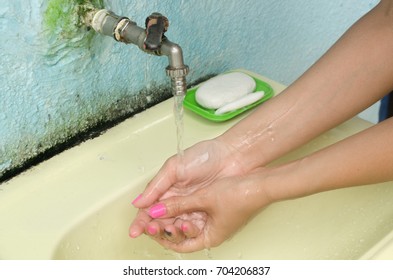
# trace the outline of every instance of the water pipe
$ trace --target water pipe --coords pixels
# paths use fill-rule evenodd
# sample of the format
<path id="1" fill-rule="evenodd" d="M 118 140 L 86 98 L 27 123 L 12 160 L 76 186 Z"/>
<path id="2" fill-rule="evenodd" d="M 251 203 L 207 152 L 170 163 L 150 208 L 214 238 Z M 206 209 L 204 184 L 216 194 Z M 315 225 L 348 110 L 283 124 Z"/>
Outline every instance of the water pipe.
<path id="1" fill-rule="evenodd" d="M 146 28 L 142 28 L 128 18 L 119 16 L 105 9 L 100 10 L 93 10 L 86 14 L 84 22 L 87 26 L 92 27 L 95 31 L 107 36 L 113 37 L 117 41 L 129 44 L 135 44 L 142 50 L 147 53 L 160 56 L 163 55 L 168 56 L 169 64 L 166 68 L 166 74 L 171 78 L 172 90 L 174 96 L 184 96 L 186 91 L 186 76 L 189 71 L 189 67 L 184 64 L 182 50 L 180 46 L 168 40 L 164 34 L 167 30 L 169 25 L 168 19 L 159 13 L 153 13 L 145 21 Z"/>

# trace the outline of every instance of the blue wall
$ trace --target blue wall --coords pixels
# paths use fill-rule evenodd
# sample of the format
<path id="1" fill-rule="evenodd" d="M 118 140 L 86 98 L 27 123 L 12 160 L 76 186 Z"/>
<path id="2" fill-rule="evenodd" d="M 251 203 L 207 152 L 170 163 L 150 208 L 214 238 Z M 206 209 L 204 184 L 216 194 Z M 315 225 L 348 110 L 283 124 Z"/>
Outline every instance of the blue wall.
<path id="1" fill-rule="evenodd" d="M 76 32 L 70 37 L 60 28 L 49 30 L 43 18 L 50 1 L 38 0 L 3 0 L 0 9 L 0 27 L 2 36 L 0 47 L 0 176 L 15 168 L 44 151 L 100 123 L 112 120 L 153 103 L 170 83 L 163 70 L 167 65 L 167 57 L 153 57 L 142 52 L 135 46 L 128 46 L 94 33 Z M 207 75 L 241 67 L 263 74 L 285 84 L 291 83 L 325 52 L 350 25 L 375 5 L 378 1 L 337 0 L 333 1 L 317 0 L 312 1 L 298 0 L 165 0 L 104 0 L 105 6 L 118 14 L 127 16 L 141 25 L 151 12 L 157 11 L 166 15 L 171 20 L 167 38 L 183 47 L 186 64 L 192 69 L 187 79 L 191 82 Z"/>

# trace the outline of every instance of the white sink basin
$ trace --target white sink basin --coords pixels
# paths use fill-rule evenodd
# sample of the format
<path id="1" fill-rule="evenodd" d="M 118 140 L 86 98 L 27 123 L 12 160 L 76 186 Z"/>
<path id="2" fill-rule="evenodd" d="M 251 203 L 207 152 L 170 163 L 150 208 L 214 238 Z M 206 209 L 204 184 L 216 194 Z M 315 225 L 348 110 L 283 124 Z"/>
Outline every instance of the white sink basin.
<path id="1" fill-rule="evenodd" d="M 175 153 L 176 147 L 175 127 L 172 112 L 172 100 L 168 100 L 114 127 L 101 136 L 68 150 L 1 185 L 0 190 L 0 259 L 221 259 L 326 259 L 393 258 L 393 185 L 390 183 L 332 191 L 294 200 L 277 203 L 268 207 L 229 241 L 217 248 L 190 254 L 178 254 L 164 249 L 146 236 L 131 240 L 128 236 L 128 227 L 136 212 L 130 203 L 144 188 L 147 182 L 169 156 Z M 188 146 L 198 141 L 216 136 L 237 122 L 239 118 L 223 123 L 212 123 L 186 110 L 184 143 Z M 358 118 L 354 118 L 283 158 L 279 161 L 286 161 L 321 148 L 370 126 L 371 124 Z M 277 93 L 285 87 L 264 77 L 258 76 L 272 85 Z"/>

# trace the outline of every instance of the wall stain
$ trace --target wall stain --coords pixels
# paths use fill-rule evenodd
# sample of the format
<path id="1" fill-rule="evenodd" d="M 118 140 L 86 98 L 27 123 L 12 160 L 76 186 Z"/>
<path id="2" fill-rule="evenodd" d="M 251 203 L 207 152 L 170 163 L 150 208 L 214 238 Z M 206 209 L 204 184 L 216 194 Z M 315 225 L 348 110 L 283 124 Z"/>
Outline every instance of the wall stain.
<path id="1" fill-rule="evenodd" d="M 48 65 L 55 65 L 69 55 L 71 49 L 77 49 L 81 51 L 89 52 L 93 46 L 93 38 L 98 34 L 93 30 L 91 30 L 84 24 L 83 19 L 85 14 L 95 8 L 104 8 L 103 0 L 50 0 L 43 16 L 43 34 L 47 41 L 48 45 L 45 55 Z"/>
<path id="2" fill-rule="evenodd" d="M 68 42 L 82 34 L 89 30 L 84 24 L 83 19 L 86 14 L 87 13 L 95 8 L 100 9 L 104 8 L 103 0 L 50 0 L 44 13 L 43 24 L 44 22 L 44 28 L 52 35 L 56 36 L 56 40 L 64 40 Z M 88 37 L 95 32 L 92 32 L 86 36 Z M 87 42 L 89 38 L 85 38 Z"/>
<path id="3" fill-rule="evenodd" d="M 141 89 L 137 94 L 129 95 L 124 94 L 124 97 L 119 98 L 108 108 L 104 108 L 95 115 L 83 119 L 83 124 L 79 126 L 79 130 L 65 126 L 61 126 L 57 127 L 55 132 L 49 135 L 46 135 L 46 139 L 42 139 L 40 143 L 37 144 L 37 148 L 35 152 L 30 152 L 30 155 L 23 154 L 23 159 L 20 164 L 13 166 L 0 172 L 0 184 L 7 181 L 13 177 L 22 173 L 44 161 L 62 152 L 78 145 L 86 141 L 97 137 L 103 134 L 104 132 L 139 113 L 155 105 L 172 97 L 171 87 L 168 85 L 155 85 L 154 83 L 148 88 Z M 188 88 L 193 87 L 217 75 L 217 73 L 212 74 L 208 74 L 193 81 L 188 84 Z M 43 143 L 51 143 L 49 146 Z M 48 141 L 50 139 L 53 141 Z"/>
<path id="4" fill-rule="evenodd" d="M 117 99 L 112 105 L 107 108 L 103 108 L 93 116 L 83 119 L 83 124 L 79 126 L 78 130 L 72 127 L 57 127 L 56 131 L 50 135 L 48 135 L 37 144 L 36 151 L 29 152 L 29 155 L 23 154 L 23 159 L 20 160 L 21 163 L 11 168 L 0 173 L 0 183 L 4 182 L 34 166 L 52 157 L 61 152 L 78 145 L 87 140 L 92 139 L 101 135 L 108 129 L 141 112 L 173 96 L 169 86 L 158 85 L 152 85 L 149 90 L 143 89 L 137 94 Z M 47 147 L 44 143 L 52 143 Z M 52 138 L 52 142 L 47 140 Z"/>

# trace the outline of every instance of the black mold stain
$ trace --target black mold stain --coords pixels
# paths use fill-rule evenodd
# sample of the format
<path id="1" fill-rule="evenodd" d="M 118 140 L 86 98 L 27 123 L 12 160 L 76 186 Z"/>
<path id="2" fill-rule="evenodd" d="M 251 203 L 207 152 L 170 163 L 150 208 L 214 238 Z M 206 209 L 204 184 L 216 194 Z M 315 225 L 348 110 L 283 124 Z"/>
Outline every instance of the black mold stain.
<path id="1" fill-rule="evenodd" d="M 90 121 L 94 124 L 81 131 L 77 131 L 75 135 L 72 135 L 49 148 L 26 160 L 19 165 L 6 170 L 0 174 L 0 184 L 5 182 L 42 162 L 47 160 L 64 151 L 80 144 L 87 140 L 95 138 L 101 135 L 107 130 L 115 126 L 129 118 L 159 103 L 172 97 L 171 89 L 169 87 L 161 86 L 153 86 L 153 89 L 148 90 L 144 89 L 137 94 L 130 97 L 126 97 L 119 99 L 106 110 L 104 116 L 98 116 L 99 121 Z M 209 74 L 194 81 L 189 84 L 188 88 L 192 87 L 218 74 Z"/>
<path id="2" fill-rule="evenodd" d="M 92 139 L 101 135 L 107 130 L 113 127 L 127 119 L 159 103 L 172 97 L 171 90 L 167 87 L 158 87 L 154 89 L 154 93 L 150 91 L 144 90 L 134 96 L 122 99 L 118 99 L 111 107 L 107 109 L 106 116 L 99 116 L 100 120 L 95 122 L 92 126 L 86 128 L 85 130 L 78 132 L 74 135 L 70 136 L 51 147 L 39 153 L 33 157 L 26 159 L 23 163 L 0 174 L 0 184 L 38 164 L 68 149 L 78 145 L 87 140 Z"/>

